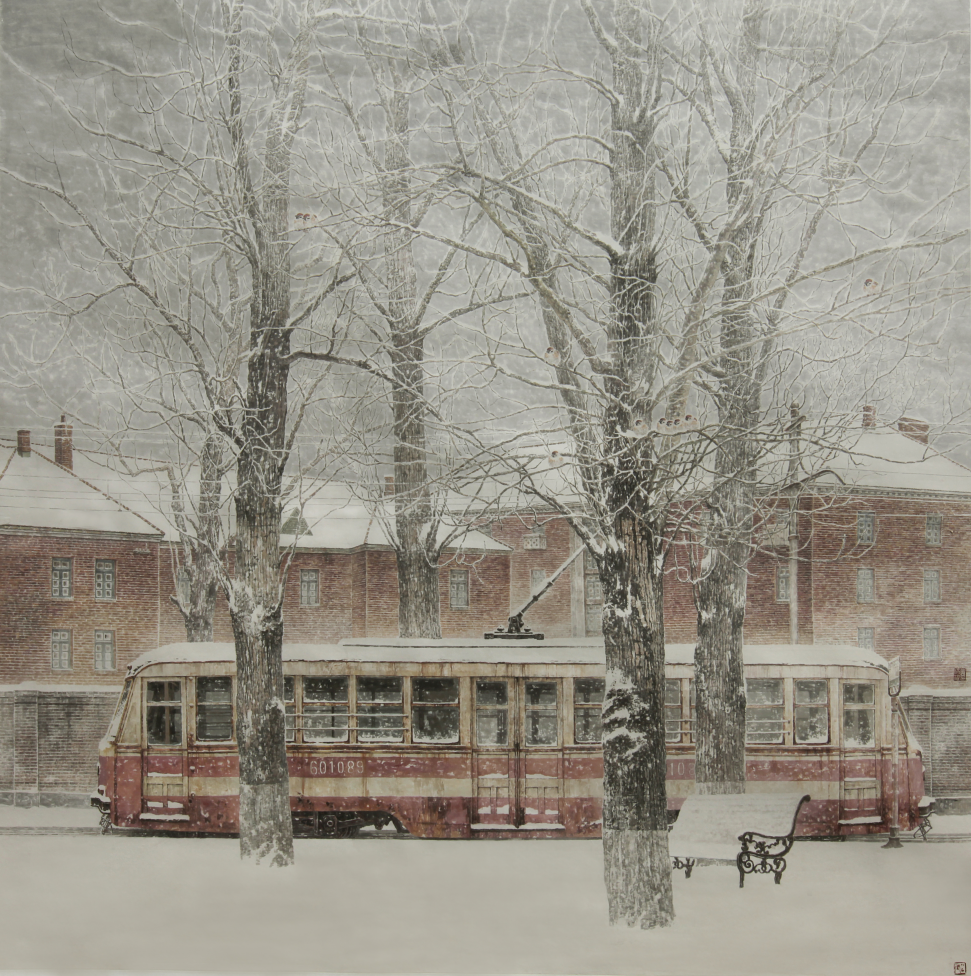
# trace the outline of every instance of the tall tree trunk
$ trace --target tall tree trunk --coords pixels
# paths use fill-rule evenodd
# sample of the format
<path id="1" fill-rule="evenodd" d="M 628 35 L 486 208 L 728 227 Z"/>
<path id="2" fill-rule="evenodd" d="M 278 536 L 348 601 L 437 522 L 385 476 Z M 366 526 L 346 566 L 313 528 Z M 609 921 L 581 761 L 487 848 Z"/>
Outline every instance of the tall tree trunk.
<path id="1" fill-rule="evenodd" d="M 188 642 L 212 641 L 213 637 L 213 625 L 220 573 L 220 553 L 222 545 L 222 531 L 220 519 L 222 480 L 222 448 L 218 433 L 212 432 L 206 436 L 200 456 L 200 482 L 197 513 L 197 531 L 193 534 L 188 533 L 181 507 L 180 486 L 176 483 L 175 472 L 170 470 L 176 519 L 181 534 L 184 554 L 184 570 L 187 575 L 187 592 L 179 592 L 176 602 L 183 617 Z"/>
<path id="2" fill-rule="evenodd" d="M 715 485 L 710 498 L 711 532 L 706 568 L 695 588 L 698 617 L 698 639 L 695 655 L 696 709 L 696 785 L 699 793 L 740 793 L 745 791 L 745 697 L 743 652 L 748 562 L 750 557 L 756 480 L 754 440 L 761 414 L 756 325 L 752 309 L 754 261 L 760 217 L 754 210 L 731 237 L 724 264 L 719 364 L 723 374 L 717 394 L 720 435 L 715 457 Z M 746 194 L 753 195 L 758 159 L 752 144 L 758 62 L 764 0 L 748 0 L 742 13 L 736 96 L 733 106 L 727 197 L 729 210 Z"/>
<path id="3" fill-rule="evenodd" d="M 663 622 L 663 577 L 658 534 L 650 516 L 640 514 L 635 489 L 619 480 L 611 493 L 614 511 L 620 512 L 614 522 L 615 541 L 609 542 L 599 571 L 604 591 L 603 627 L 607 680 L 603 712 L 604 800 L 603 825 L 604 871 L 611 924 L 621 922 L 646 928 L 669 925 L 674 919 L 673 895 L 668 847 L 664 715 L 665 648 Z M 622 494 L 628 494 L 629 507 L 623 506 Z"/>
<path id="4" fill-rule="evenodd" d="M 391 320 L 391 359 L 393 416 L 396 550 L 399 603 L 399 633 L 402 638 L 441 638 L 437 533 L 429 492 L 425 413 L 424 337 L 418 317 L 416 268 L 414 259 L 409 166 L 409 95 L 393 67 L 388 95 L 389 116 L 383 179 L 384 205 L 390 229 L 385 233 L 385 261 Z"/>

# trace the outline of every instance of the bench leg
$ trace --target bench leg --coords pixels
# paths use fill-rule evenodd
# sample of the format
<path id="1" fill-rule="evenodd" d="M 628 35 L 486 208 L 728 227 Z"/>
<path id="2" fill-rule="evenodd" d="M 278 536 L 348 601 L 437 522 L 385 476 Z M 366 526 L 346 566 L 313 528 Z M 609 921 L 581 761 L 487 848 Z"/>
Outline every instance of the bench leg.
<path id="1" fill-rule="evenodd" d="M 672 857 L 672 867 L 677 870 L 684 869 L 686 878 L 690 878 L 693 867 L 696 864 L 695 859 L 687 858 Z"/>
<path id="2" fill-rule="evenodd" d="M 787 864 L 784 856 L 763 857 L 744 851 L 737 855 L 736 861 L 739 874 L 739 887 L 743 889 L 745 875 L 751 873 L 774 873 L 775 884 L 780 884 L 782 875 L 786 868 Z"/>

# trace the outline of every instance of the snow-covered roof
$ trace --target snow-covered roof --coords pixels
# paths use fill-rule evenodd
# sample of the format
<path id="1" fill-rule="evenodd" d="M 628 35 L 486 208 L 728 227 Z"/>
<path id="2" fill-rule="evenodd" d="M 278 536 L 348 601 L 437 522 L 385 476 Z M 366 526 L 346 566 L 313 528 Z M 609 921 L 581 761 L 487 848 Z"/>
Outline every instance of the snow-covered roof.
<path id="1" fill-rule="evenodd" d="M 527 663 L 604 664 L 604 646 L 602 642 L 581 638 L 558 638 L 547 640 L 458 639 L 432 640 L 388 638 L 350 638 L 335 644 L 283 644 L 284 661 L 334 661 L 444 663 L 470 662 L 488 664 Z M 871 667 L 887 672 L 887 662 L 874 652 L 849 645 L 757 645 L 745 645 L 743 656 L 745 663 L 751 665 Z M 128 666 L 131 675 L 152 664 L 177 663 L 230 662 L 235 661 L 235 645 L 231 643 L 185 643 L 169 644 L 144 653 Z M 694 657 L 694 644 L 669 644 L 666 649 L 666 662 L 675 665 L 692 665 Z"/>
<path id="2" fill-rule="evenodd" d="M 21 456 L 15 448 L 3 447 L 0 451 L 0 526 L 107 532 L 151 536 L 157 536 L 162 532 L 151 520 L 131 510 L 93 484 L 34 450 L 27 456 Z"/>
<path id="3" fill-rule="evenodd" d="M 847 487 L 927 493 L 971 494 L 971 470 L 893 428 L 861 428 L 859 435 L 849 447 L 826 461 L 825 466 L 841 479 Z"/>

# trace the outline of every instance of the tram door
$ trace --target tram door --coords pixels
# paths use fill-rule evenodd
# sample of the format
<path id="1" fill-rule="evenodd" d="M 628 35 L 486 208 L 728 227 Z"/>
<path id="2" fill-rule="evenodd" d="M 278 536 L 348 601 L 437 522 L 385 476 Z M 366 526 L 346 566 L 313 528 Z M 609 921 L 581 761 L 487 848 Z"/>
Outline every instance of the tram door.
<path id="1" fill-rule="evenodd" d="M 840 821 L 876 822 L 882 819 L 880 804 L 881 791 L 876 704 L 875 706 L 875 683 L 843 681 L 841 690 L 842 768 L 840 799 Z"/>
<path id="2" fill-rule="evenodd" d="M 487 678 L 474 680 L 475 720 L 475 816 L 479 829 L 502 829 L 559 824 L 559 802 L 562 792 L 560 748 L 560 682 L 554 679 Z"/>
<path id="3" fill-rule="evenodd" d="M 185 819 L 186 786 L 186 732 L 184 727 L 185 705 L 185 681 L 177 678 L 149 679 L 144 682 L 145 724 L 145 744 L 142 754 L 142 808 L 139 819 L 158 821 Z"/>

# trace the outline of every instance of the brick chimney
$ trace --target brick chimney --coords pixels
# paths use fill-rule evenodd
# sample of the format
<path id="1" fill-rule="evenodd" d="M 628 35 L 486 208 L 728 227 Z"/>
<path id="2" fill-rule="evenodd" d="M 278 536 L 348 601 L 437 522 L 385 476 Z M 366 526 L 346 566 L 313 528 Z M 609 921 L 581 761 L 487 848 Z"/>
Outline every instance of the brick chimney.
<path id="1" fill-rule="evenodd" d="M 929 442 L 929 424 L 916 418 L 902 417 L 898 421 L 898 430 L 907 437 L 926 446 Z"/>
<path id="2" fill-rule="evenodd" d="M 54 431 L 55 463 L 69 470 L 73 470 L 73 426 L 66 424 L 66 415 L 62 415 L 60 424 L 55 425 Z"/>
<path id="3" fill-rule="evenodd" d="M 17 452 L 20 457 L 31 457 L 30 430 L 25 429 L 17 430 Z"/>
<path id="4" fill-rule="evenodd" d="M 385 476 L 384 483 L 384 496 L 395 495 L 395 481 L 394 476 Z"/>
<path id="5" fill-rule="evenodd" d="M 871 405 L 864 405 L 862 423 L 863 428 L 874 428 L 876 425 L 876 408 Z"/>

